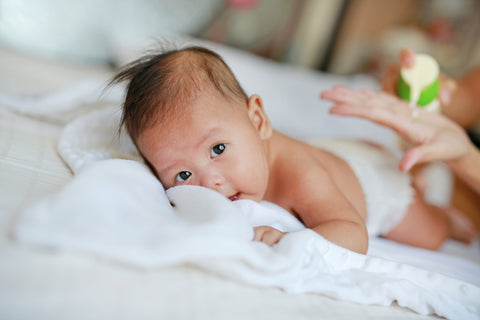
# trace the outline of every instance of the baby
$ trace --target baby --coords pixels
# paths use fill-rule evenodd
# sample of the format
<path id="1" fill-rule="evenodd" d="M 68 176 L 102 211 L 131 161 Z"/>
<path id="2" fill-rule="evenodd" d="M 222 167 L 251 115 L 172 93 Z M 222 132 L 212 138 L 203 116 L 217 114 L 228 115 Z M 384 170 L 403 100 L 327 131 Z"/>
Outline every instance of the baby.
<path id="1" fill-rule="evenodd" d="M 128 65 L 114 78 L 113 82 L 130 81 L 123 108 L 122 126 L 126 128 L 144 158 L 166 189 L 177 185 L 198 185 L 215 190 L 231 200 L 250 199 L 255 201 L 266 200 L 277 204 L 287 210 L 304 224 L 325 238 L 343 247 L 361 253 L 366 253 L 368 246 L 368 233 L 415 246 L 437 250 L 451 233 L 451 222 L 444 210 L 427 204 L 411 185 L 409 176 L 397 170 L 396 158 L 377 147 L 357 142 L 322 143 L 319 147 L 295 140 L 272 129 L 259 95 L 247 96 L 229 68 L 216 53 L 202 47 L 191 47 L 144 57 Z M 267 226 L 256 227 L 254 239 L 272 245 L 278 242 L 285 233 Z"/>

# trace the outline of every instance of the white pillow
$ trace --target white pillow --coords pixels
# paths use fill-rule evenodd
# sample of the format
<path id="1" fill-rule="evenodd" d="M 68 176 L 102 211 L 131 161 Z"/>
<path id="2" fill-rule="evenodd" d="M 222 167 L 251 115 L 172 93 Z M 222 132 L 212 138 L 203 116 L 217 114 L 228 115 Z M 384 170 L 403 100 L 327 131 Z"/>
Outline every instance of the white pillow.
<path id="1" fill-rule="evenodd" d="M 0 26 L 0 44 L 28 53 L 56 59 L 60 58 L 72 61 L 106 62 L 110 61 L 111 55 L 110 44 L 113 38 L 120 39 L 124 44 L 136 39 L 167 34 L 186 33 L 198 33 L 214 16 L 223 4 L 216 0 L 202 0 L 200 5 L 197 0 L 178 0 L 174 1 L 164 0 L 124 0 L 120 1 L 112 0 L 97 1 L 93 0 L 74 1 L 52 0 L 20 1 L 15 0 L 2 0 Z"/>

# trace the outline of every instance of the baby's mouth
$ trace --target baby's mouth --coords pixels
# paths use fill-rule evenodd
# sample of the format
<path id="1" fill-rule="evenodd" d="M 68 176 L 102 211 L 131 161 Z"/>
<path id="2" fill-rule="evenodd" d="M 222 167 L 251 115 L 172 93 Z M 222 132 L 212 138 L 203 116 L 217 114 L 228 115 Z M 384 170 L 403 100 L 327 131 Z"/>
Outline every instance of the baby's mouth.
<path id="1" fill-rule="evenodd" d="M 240 194 L 238 191 L 237 193 L 229 197 L 228 196 L 229 200 L 234 201 L 238 200 L 239 198 L 240 200 Z"/>

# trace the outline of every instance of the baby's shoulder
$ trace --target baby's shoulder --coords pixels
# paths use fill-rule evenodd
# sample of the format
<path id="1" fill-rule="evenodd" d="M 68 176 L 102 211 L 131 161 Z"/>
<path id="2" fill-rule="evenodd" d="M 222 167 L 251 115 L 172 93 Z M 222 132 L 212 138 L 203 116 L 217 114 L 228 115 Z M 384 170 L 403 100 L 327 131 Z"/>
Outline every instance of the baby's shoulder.
<path id="1" fill-rule="evenodd" d="M 274 149 L 275 158 L 273 171 L 291 180 L 304 179 L 304 175 L 322 175 L 328 173 L 327 167 L 328 169 L 327 161 L 330 156 L 328 152 L 315 147 L 308 143 L 285 136 L 280 135 L 277 140 L 274 146 L 275 150 Z"/>
<path id="2" fill-rule="evenodd" d="M 281 157 L 279 159 L 276 172 L 286 178 L 286 184 L 295 181 L 300 181 L 304 184 L 306 180 L 315 179 L 320 179 L 324 180 L 329 174 L 329 168 L 327 164 L 327 160 L 329 156 L 327 152 L 310 146 L 303 146 L 301 145 L 287 150 L 283 150 Z"/>

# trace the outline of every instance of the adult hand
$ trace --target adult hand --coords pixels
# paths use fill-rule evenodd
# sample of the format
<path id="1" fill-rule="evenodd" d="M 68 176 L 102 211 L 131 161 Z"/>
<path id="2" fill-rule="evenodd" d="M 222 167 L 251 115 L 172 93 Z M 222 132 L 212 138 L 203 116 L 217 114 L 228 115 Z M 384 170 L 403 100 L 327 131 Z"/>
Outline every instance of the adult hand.
<path id="1" fill-rule="evenodd" d="M 405 152 L 399 164 L 399 170 L 408 171 L 416 164 L 439 160 L 447 162 L 454 162 L 466 155 L 474 148 L 464 131 L 460 126 L 444 116 L 419 109 L 416 117 L 412 117 L 412 111 L 406 102 L 386 93 L 367 89 L 358 91 L 341 86 L 337 86 L 322 93 L 321 98 L 332 101 L 336 104 L 330 109 L 330 113 L 345 116 L 352 116 L 364 118 L 392 129 L 414 146 Z"/>
<path id="2" fill-rule="evenodd" d="M 400 68 L 412 68 L 415 64 L 415 52 L 409 49 L 402 49 L 399 54 L 399 64 L 392 64 L 387 66 L 380 82 L 382 89 L 386 92 L 396 96 L 397 94 L 396 89 L 398 81 L 400 77 Z M 452 97 L 457 88 L 457 82 L 453 79 L 446 76 L 445 74 L 441 73 L 439 77 L 440 81 L 440 90 L 438 98 L 441 106 L 444 108 L 450 104 Z"/>

